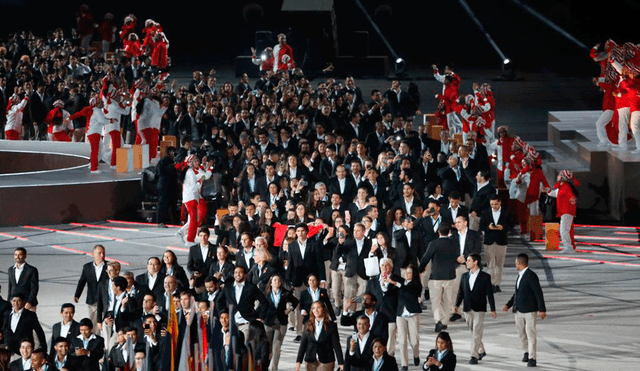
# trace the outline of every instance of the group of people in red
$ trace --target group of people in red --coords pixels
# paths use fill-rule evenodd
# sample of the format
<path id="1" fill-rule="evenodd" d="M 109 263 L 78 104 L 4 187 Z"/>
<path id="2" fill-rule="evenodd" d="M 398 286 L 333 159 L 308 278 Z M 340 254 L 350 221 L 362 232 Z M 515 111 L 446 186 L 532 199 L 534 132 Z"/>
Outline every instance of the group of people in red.
<path id="1" fill-rule="evenodd" d="M 640 46 L 630 42 L 620 45 L 609 39 L 605 43 L 595 45 L 591 50 L 590 55 L 592 59 L 600 65 L 600 76 L 592 80 L 603 91 L 603 102 L 602 113 L 596 122 L 596 130 L 599 142 L 597 147 L 604 148 L 611 147 L 615 151 L 628 151 L 630 138 L 633 136 L 636 148 L 631 153 L 635 155 L 640 154 L 640 81 L 637 77 L 640 72 Z"/>

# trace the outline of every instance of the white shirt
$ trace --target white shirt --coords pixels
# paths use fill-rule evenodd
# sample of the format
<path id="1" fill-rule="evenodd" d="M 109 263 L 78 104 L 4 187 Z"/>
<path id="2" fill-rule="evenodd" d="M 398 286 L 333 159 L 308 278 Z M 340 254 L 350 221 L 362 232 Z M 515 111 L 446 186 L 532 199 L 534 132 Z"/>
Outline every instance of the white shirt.
<path id="1" fill-rule="evenodd" d="M 209 244 L 208 244 L 205 246 L 200 245 L 201 255 L 202 253 L 203 262 L 206 261 L 209 249 Z"/>
<path id="2" fill-rule="evenodd" d="M 358 257 L 361 254 L 363 247 L 365 239 L 364 238 L 360 240 L 356 239 L 355 240 L 357 249 Z"/>
<path id="3" fill-rule="evenodd" d="M 315 302 L 319 300 L 320 293 L 320 289 L 318 286 L 315 291 L 310 288 L 308 288 L 308 290 L 312 298 L 312 301 Z"/>
<path id="4" fill-rule="evenodd" d="M 12 311 L 11 316 L 11 329 L 15 334 L 17 326 L 24 308 L 17 312 Z"/>
<path id="5" fill-rule="evenodd" d="M 519 272 L 516 284 L 516 288 L 519 288 L 520 281 L 523 275 L 528 268 L 529 267 L 526 267 Z"/>
<path id="6" fill-rule="evenodd" d="M 477 185 L 477 189 L 478 191 L 482 188 L 488 185 L 489 183 L 489 181 L 484 182 L 486 183 L 478 183 Z"/>
<path id="7" fill-rule="evenodd" d="M 251 260 L 254 256 L 254 248 L 252 247 L 249 251 L 245 250 L 243 251 L 244 253 L 244 257 L 247 267 L 251 267 Z"/>
<path id="8" fill-rule="evenodd" d="M 451 207 L 451 204 L 449 207 L 450 211 L 451 209 L 452 220 L 456 220 L 458 213 L 459 209 L 460 211 L 460 206 L 459 203 L 455 209 Z"/>
<path id="9" fill-rule="evenodd" d="M 307 240 L 306 240 L 303 242 L 299 240 L 298 239 L 298 243 L 301 255 L 304 260 L 306 249 Z"/>
<path id="10" fill-rule="evenodd" d="M 242 294 L 243 288 L 245 283 L 243 282 L 239 284 L 236 282 L 234 283 L 235 293 L 236 303 L 239 303 Z M 236 311 L 234 317 L 236 321 L 236 324 L 247 324 L 248 322 L 247 320 L 243 318 L 239 311 Z"/>
<path id="11" fill-rule="evenodd" d="M 465 230 L 464 233 L 460 232 L 458 233 L 459 235 L 460 251 L 460 255 L 464 255 L 464 250 L 466 239 L 466 235 L 467 237 L 468 230 Z"/>
<path id="12" fill-rule="evenodd" d="M 359 335 L 357 336 L 357 340 L 361 355 L 365 353 L 365 346 L 367 342 L 368 338 L 370 334 L 370 332 L 369 330 L 361 339 Z"/>
<path id="13" fill-rule="evenodd" d="M 23 369 L 24 370 L 31 370 L 31 360 L 30 358 L 26 360 L 23 358 L 21 358 Z"/>
<path id="14" fill-rule="evenodd" d="M 479 274 L 480 270 L 481 269 L 477 269 L 474 274 L 473 270 L 469 271 L 469 282 L 470 290 L 473 290 L 475 282 Z"/>
<path id="15" fill-rule="evenodd" d="M 104 261 L 98 265 L 96 265 L 94 261 L 93 265 L 96 276 L 96 281 L 99 281 L 102 274 L 103 269 L 104 265 Z"/>
<path id="16" fill-rule="evenodd" d="M 14 271 L 16 283 L 19 282 L 20 277 L 23 271 L 25 264 L 24 262 L 22 265 L 18 266 L 17 262 L 14 266 Z"/>
<path id="17" fill-rule="evenodd" d="M 494 225 L 498 226 L 498 221 L 500 217 L 501 209 L 500 207 L 496 212 L 492 207 L 492 215 L 494 223 Z"/>
<path id="18" fill-rule="evenodd" d="M 148 277 L 148 286 L 149 290 L 152 290 L 154 286 L 158 276 L 157 272 L 154 276 L 149 273 L 147 273 Z"/>
<path id="19" fill-rule="evenodd" d="M 60 322 L 61 326 L 60 331 L 60 336 L 65 337 L 69 332 L 72 321 L 69 321 L 68 324 L 64 324 L 64 322 L 62 321 Z"/>
<path id="20" fill-rule="evenodd" d="M 314 335 L 316 340 L 318 340 L 323 328 L 323 321 L 320 321 L 316 320 L 315 323 L 315 328 Z"/>

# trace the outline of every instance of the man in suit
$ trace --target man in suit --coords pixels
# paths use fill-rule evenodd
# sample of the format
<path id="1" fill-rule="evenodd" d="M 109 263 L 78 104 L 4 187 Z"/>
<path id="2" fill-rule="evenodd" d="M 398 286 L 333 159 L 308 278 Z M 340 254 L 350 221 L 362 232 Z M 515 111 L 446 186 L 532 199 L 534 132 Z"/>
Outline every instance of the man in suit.
<path id="1" fill-rule="evenodd" d="M 356 223 L 353 229 L 353 238 L 348 239 L 338 247 L 338 253 L 342 254 L 346 257 L 345 266 L 344 297 L 348 299 L 361 296 L 365 293 L 368 278 L 364 264 L 364 259 L 368 257 L 371 249 L 371 240 L 364 237 L 365 228 L 362 223 Z M 355 305 L 349 309 L 354 310 Z"/>
<path id="2" fill-rule="evenodd" d="M 75 306 L 70 303 L 62 304 L 60 313 L 62 321 L 58 322 L 53 325 L 52 330 L 50 354 L 54 354 L 54 347 L 57 342 L 56 340 L 60 337 L 67 339 L 69 343 L 72 338 L 79 335 L 79 323 L 74 320 L 75 310 Z"/>
<path id="3" fill-rule="evenodd" d="M 451 226 L 455 226 L 455 222 L 458 215 L 466 215 L 468 218 L 469 209 L 465 206 L 460 203 L 462 196 L 458 190 L 453 190 L 448 196 L 449 205 L 441 211 L 442 219 L 451 225 Z"/>
<path id="4" fill-rule="evenodd" d="M 328 187 L 329 193 L 337 193 L 341 195 L 343 207 L 352 201 L 356 194 L 357 189 L 354 178 L 350 176 L 347 176 L 347 172 L 344 165 L 340 164 L 335 167 L 336 178 L 330 178 L 328 182 Z"/>
<path id="5" fill-rule="evenodd" d="M 33 351 L 34 345 L 32 340 L 28 339 L 23 339 L 19 345 L 19 352 L 20 358 L 16 359 L 10 363 L 10 371 L 24 371 L 31 370 L 31 355 Z"/>
<path id="6" fill-rule="evenodd" d="M 368 133 L 365 139 L 365 143 L 367 148 L 369 148 L 369 153 L 372 158 L 377 159 L 379 153 L 383 150 L 388 149 L 389 146 L 387 142 L 388 134 L 384 125 L 381 120 L 375 123 L 375 131 Z"/>
<path id="7" fill-rule="evenodd" d="M 423 272 L 429 262 L 433 262 L 429 279 L 429 290 L 433 313 L 436 324 L 435 331 L 439 332 L 447 328 L 454 302 L 454 282 L 456 275 L 456 268 L 458 265 L 459 251 L 456 247 L 454 242 L 449 236 L 451 227 L 445 223 L 441 223 L 439 229 L 439 238 L 430 243 L 419 265 L 419 271 Z"/>
<path id="8" fill-rule="evenodd" d="M 365 142 L 366 138 L 365 128 L 360 124 L 361 118 L 360 112 L 358 110 L 354 110 L 349 116 L 349 122 L 344 125 L 344 131 L 343 136 L 345 142 L 349 142 L 353 139 L 356 139 L 360 142 Z"/>
<path id="9" fill-rule="evenodd" d="M 472 230 L 468 227 L 469 223 L 468 218 L 463 215 L 457 215 L 455 222 L 455 230 L 451 237 L 459 253 L 459 257 L 457 259 L 458 265 L 456 268 L 456 274 L 453 291 L 453 296 L 455 299 L 459 287 L 459 283 L 462 276 L 467 270 L 465 263 L 469 255 L 473 253 L 477 254 L 481 254 L 482 250 L 482 236 L 479 232 Z M 455 321 L 463 317 L 455 310 L 450 320 L 451 322 Z"/>
<path id="10" fill-rule="evenodd" d="M 99 283 L 108 280 L 108 276 L 106 271 L 105 254 L 105 247 L 99 244 L 94 246 L 93 253 L 93 262 L 90 262 L 83 265 L 83 269 L 75 291 L 74 302 L 78 303 L 80 297 L 86 284 L 87 287 L 86 302 L 88 308 L 89 316 L 93 323 L 97 323 L 97 307 L 98 295 L 97 295 Z M 95 326 L 94 331 L 98 330 L 97 326 Z"/>
<path id="11" fill-rule="evenodd" d="M 497 194 L 497 190 L 490 182 L 490 170 L 482 170 L 477 172 L 476 177 L 476 184 L 474 187 L 473 200 L 470 207 L 470 219 L 474 220 L 471 227 L 475 230 L 479 230 L 479 224 L 482 213 L 490 208 L 490 200 L 492 196 Z"/>
<path id="12" fill-rule="evenodd" d="M 72 351 L 69 356 L 76 359 L 73 360 L 81 363 L 81 370 L 86 371 L 100 371 L 100 366 L 99 362 L 104 354 L 104 339 L 98 335 L 92 334 L 92 329 L 93 325 L 90 319 L 84 318 L 79 322 L 80 333 L 77 337 L 73 338 L 71 345 Z"/>
<path id="13" fill-rule="evenodd" d="M 461 169 L 459 165 L 459 161 L 457 155 L 450 152 L 446 161 L 448 166 L 441 167 L 438 171 L 438 175 L 442 180 L 442 191 L 445 198 L 451 191 L 455 190 L 459 191 L 462 196 L 467 189 L 466 187 L 467 181 L 465 174 Z"/>
<path id="14" fill-rule="evenodd" d="M 190 247 L 188 256 L 187 269 L 193 273 L 193 277 L 195 277 L 195 287 L 201 287 L 204 283 L 205 276 L 207 276 L 216 253 L 215 248 L 209 242 L 210 231 L 207 227 L 201 226 L 198 230 L 197 236 L 200 242 Z"/>
<path id="15" fill-rule="evenodd" d="M 267 299 L 257 286 L 246 281 L 247 273 L 244 267 L 238 265 L 234 270 L 234 283 L 226 285 L 223 292 L 224 298 L 225 308 L 232 304 L 234 310 L 229 314 L 234 316 L 238 330 L 242 332 L 247 338 L 249 327 L 249 323 L 253 320 L 257 319 L 264 320 L 269 304 Z M 260 305 L 256 308 L 254 303 L 259 300 Z"/>
<path id="16" fill-rule="evenodd" d="M 147 272 L 139 275 L 135 279 L 139 292 L 137 296 L 138 301 L 141 302 L 144 295 L 148 292 L 154 293 L 155 297 L 161 297 L 164 291 L 163 285 L 165 274 L 160 271 L 161 262 L 159 258 L 155 257 L 150 257 L 147 262 Z"/>
<path id="17" fill-rule="evenodd" d="M 306 289 L 306 279 L 308 275 L 313 273 L 321 282 L 321 287 L 325 288 L 326 275 L 324 266 L 323 249 L 317 242 L 307 238 L 308 230 L 308 226 L 304 223 L 299 223 L 295 226 L 297 239 L 289 245 L 289 261 L 287 269 L 285 273 L 285 281 L 289 283 L 293 290 L 295 296 L 299 299 L 302 290 Z M 299 311 L 295 311 L 292 323 L 296 329 L 297 334 L 296 339 L 300 340 L 302 332 L 302 319 Z"/>
<path id="18" fill-rule="evenodd" d="M 69 356 L 69 353 L 71 341 L 63 336 L 56 338 L 52 349 L 54 350 L 50 354 L 51 361 L 51 365 L 55 371 L 61 371 L 63 368 L 69 370 L 78 371 L 80 370 L 81 364 L 77 362 L 77 358 Z"/>
<path id="19" fill-rule="evenodd" d="M 1 330 L 4 326 L 4 320 L 5 314 L 11 311 L 12 307 L 11 308 L 11 303 L 0 296 L 0 328 Z M 1 289 L 1 284 L 0 286 L 0 291 Z"/>
<path id="20" fill-rule="evenodd" d="M 482 341 L 483 329 L 487 303 L 487 297 L 491 310 L 492 319 L 497 317 L 490 274 L 481 271 L 481 258 L 479 254 L 470 254 L 466 261 L 466 267 L 470 270 L 462 275 L 456 301 L 456 311 L 464 299 L 464 304 L 463 309 L 466 323 L 472 334 L 470 364 L 477 364 L 486 354 L 484 345 Z"/>
<path id="21" fill-rule="evenodd" d="M 501 200 L 498 194 L 493 194 L 490 199 L 490 209 L 484 211 L 481 216 L 480 223 L 480 228 L 484 233 L 484 243 L 485 260 L 487 264 L 487 269 L 491 277 L 491 281 L 494 293 L 502 291 L 499 286 L 501 282 L 508 241 L 508 233 L 511 228 L 512 222 L 511 216 L 509 210 L 501 206 Z"/>
<path id="22" fill-rule="evenodd" d="M 388 325 L 389 321 L 388 317 L 377 309 L 379 303 L 376 296 L 371 293 L 367 292 L 361 296 L 363 309 L 353 312 L 349 312 L 349 308 L 354 305 L 354 298 L 350 298 L 346 299 L 340 319 L 340 326 L 353 326 L 354 331 L 358 331 L 357 323 L 359 318 L 364 315 L 369 319 L 370 330 L 373 336 L 383 338 L 386 343 L 389 335 Z"/>
<path id="23" fill-rule="evenodd" d="M 525 352 L 522 361 L 527 362 L 529 367 L 536 367 L 537 357 L 536 351 L 537 349 L 537 334 L 536 325 L 538 314 L 543 321 L 546 317 L 546 309 L 542 291 L 537 274 L 530 269 L 528 265 L 529 259 L 526 254 L 522 253 L 517 255 L 515 263 L 519 273 L 516 280 L 515 293 L 507 303 L 503 307 L 503 311 L 507 312 L 511 307 L 515 315 L 516 329 L 522 343 L 522 348 Z"/>
<path id="24" fill-rule="evenodd" d="M 423 233 L 420 230 L 416 225 L 416 222 L 412 216 L 408 215 L 402 219 L 403 229 L 398 230 L 393 234 L 396 241 L 396 262 L 394 262 L 394 267 L 396 264 L 400 267 L 401 271 L 411 264 L 417 265 L 420 258 L 425 252 L 425 246 Z"/>
<path id="25" fill-rule="evenodd" d="M 118 332 L 119 330 L 129 326 L 134 321 L 137 310 L 137 302 L 135 298 L 128 295 L 126 291 L 128 284 L 127 279 L 123 277 L 117 277 L 112 281 L 114 298 L 112 305 L 106 313 L 103 324 L 109 328 L 111 328 L 114 334 Z"/>
<path id="26" fill-rule="evenodd" d="M 23 295 L 23 299 L 26 301 L 25 308 L 29 310 L 35 311 L 38 304 L 37 296 L 39 289 L 39 276 L 38 269 L 30 265 L 26 262 L 27 252 L 25 248 L 19 247 L 14 250 L 14 258 L 15 264 L 8 269 L 9 292 L 7 297 L 13 297 L 14 295 L 19 293 Z"/>
<path id="27" fill-rule="evenodd" d="M 241 233 L 240 238 L 240 242 L 241 246 L 238 250 L 235 255 L 236 259 L 235 262 L 236 266 L 243 266 L 246 272 L 250 272 L 251 268 L 256 264 L 254 257 L 256 250 L 254 246 L 254 242 L 251 233 L 246 231 Z"/>
<path id="28" fill-rule="evenodd" d="M 358 360 L 369 359 L 372 357 L 371 343 L 375 337 L 370 333 L 370 318 L 365 315 L 358 316 L 356 327 L 358 332 L 349 336 L 347 339 L 347 345 L 345 357 L 345 364 L 360 363 Z M 351 367 L 351 371 L 365 371 L 365 368 Z"/>
<path id="29" fill-rule="evenodd" d="M 420 160 L 418 164 L 418 172 L 420 181 L 422 185 L 427 185 L 433 182 L 440 183 L 441 181 L 438 175 L 438 170 L 442 165 L 436 161 L 432 153 L 431 149 L 427 147 L 422 153 Z"/>
<path id="30" fill-rule="evenodd" d="M 4 339 L 4 344 L 14 353 L 19 353 L 20 343 L 23 339 L 29 339 L 33 344 L 34 340 L 34 331 L 39 343 L 39 347 L 46 347 L 46 337 L 35 312 L 26 310 L 24 294 L 18 293 L 14 293 L 11 298 L 12 310 L 4 315 L 4 325 L 2 332 Z"/>

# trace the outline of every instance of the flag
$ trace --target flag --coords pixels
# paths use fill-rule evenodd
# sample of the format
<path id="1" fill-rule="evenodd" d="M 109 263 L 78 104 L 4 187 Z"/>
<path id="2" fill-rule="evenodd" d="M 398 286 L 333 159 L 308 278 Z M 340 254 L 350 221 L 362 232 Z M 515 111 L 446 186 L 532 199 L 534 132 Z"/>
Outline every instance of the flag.
<path id="1" fill-rule="evenodd" d="M 177 348 L 177 342 L 179 334 L 177 314 L 175 308 L 173 297 L 170 297 L 169 304 L 169 317 L 167 327 L 167 334 L 169 337 L 169 349 L 171 357 L 169 366 L 171 367 L 167 370 L 166 368 L 162 371 L 175 371 L 175 355 Z"/>

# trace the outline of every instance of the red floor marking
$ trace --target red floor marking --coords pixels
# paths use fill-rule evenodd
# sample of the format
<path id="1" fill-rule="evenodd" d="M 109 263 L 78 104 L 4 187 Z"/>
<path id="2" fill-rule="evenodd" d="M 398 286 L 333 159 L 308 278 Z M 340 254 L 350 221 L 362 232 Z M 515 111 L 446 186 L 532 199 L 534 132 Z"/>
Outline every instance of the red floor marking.
<path id="1" fill-rule="evenodd" d="M 57 245 L 50 245 L 52 248 L 71 252 L 90 256 L 94 255 L 90 252 L 87 252 L 80 250 L 63 246 Z M 109 257 L 105 257 L 105 260 L 110 261 L 116 261 L 123 265 L 130 265 L 130 263 L 120 260 Z"/>
<path id="2" fill-rule="evenodd" d="M 173 250 L 184 251 L 188 252 L 189 250 L 189 248 L 182 247 L 168 246 L 167 247 L 167 248 Z"/>
<path id="3" fill-rule="evenodd" d="M 112 223 L 127 224 L 136 225 L 153 226 L 157 226 L 157 223 L 136 222 L 128 221 L 121 221 L 109 219 L 108 218 L 107 222 Z M 174 225 L 166 224 L 167 227 L 174 227 L 179 228 L 183 226 L 178 225 Z"/>
<path id="4" fill-rule="evenodd" d="M 575 235 L 575 238 L 592 239 L 612 240 L 619 241 L 623 241 L 640 242 L 640 240 L 636 238 L 629 238 L 617 237 L 597 236 L 579 235 Z"/>
<path id="5" fill-rule="evenodd" d="M 140 230 L 136 228 L 132 228 L 116 227 L 97 225 L 93 224 L 79 223 L 69 223 L 70 225 L 77 226 L 92 228 L 96 228 L 113 230 L 126 231 L 139 232 Z"/>
<path id="6" fill-rule="evenodd" d="M 614 255 L 621 256 L 636 257 L 640 257 L 640 255 L 636 254 L 624 253 L 619 252 L 603 251 L 592 250 L 576 249 L 577 252 L 581 252 L 597 254 Z"/>
<path id="7" fill-rule="evenodd" d="M 640 248 L 640 245 L 628 245 L 616 244 L 598 243 L 580 242 L 575 243 L 579 245 L 597 246 L 616 247 L 629 248 L 633 248 L 637 249 Z"/>
<path id="8" fill-rule="evenodd" d="M 96 238 L 110 240 L 120 242 L 126 242 L 124 239 L 120 238 L 106 236 L 79 232 L 69 231 L 64 230 L 33 226 L 23 225 L 22 227 L 24 228 L 40 230 L 60 233 L 80 236 Z"/>
<path id="9" fill-rule="evenodd" d="M 615 265 L 630 266 L 640 266 L 640 264 L 629 263 L 608 261 L 592 259 L 578 258 L 566 256 L 560 256 L 542 255 L 544 258 L 553 259 L 570 260 L 586 262 L 605 264 Z"/>
<path id="10" fill-rule="evenodd" d="M 13 238 L 24 241 L 29 241 L 28 239 L 20 236 L 3 233 L 0 233 L 0 236 L 3 236 Z"/>

